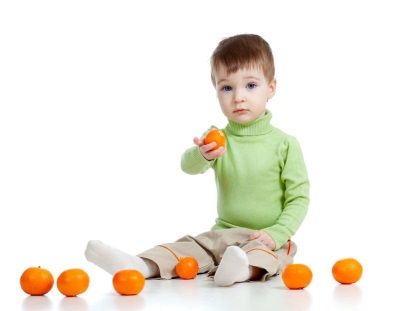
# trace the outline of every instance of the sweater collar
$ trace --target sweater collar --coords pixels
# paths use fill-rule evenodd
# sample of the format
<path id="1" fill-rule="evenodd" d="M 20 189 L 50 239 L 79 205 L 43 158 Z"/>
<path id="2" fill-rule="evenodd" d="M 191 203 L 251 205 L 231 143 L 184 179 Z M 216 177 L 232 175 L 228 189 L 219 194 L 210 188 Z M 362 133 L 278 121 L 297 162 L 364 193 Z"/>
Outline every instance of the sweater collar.
<path id="1" fill-rule="evenodd" d="M 247 123 L 237 123 L 233 121 L 229 120 L 227 125 L 226 130 L 236 135 L 241 136 L 253 136 L 266 134 L 272 130 L 272 127 L 270 123 L 272 116 L 270 111 L 266 110 L 266 114 L 262 116 L 251 122 Z"/>

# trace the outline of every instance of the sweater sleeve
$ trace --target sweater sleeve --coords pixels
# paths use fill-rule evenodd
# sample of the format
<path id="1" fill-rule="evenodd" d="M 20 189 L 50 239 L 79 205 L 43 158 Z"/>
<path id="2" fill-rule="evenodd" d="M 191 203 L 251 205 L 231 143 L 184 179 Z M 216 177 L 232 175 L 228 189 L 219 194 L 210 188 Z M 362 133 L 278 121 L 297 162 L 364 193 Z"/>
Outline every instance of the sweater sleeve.
<path id="1" fill-rule="evenodd" d="M 181 169 L 186 173 L 191 175 L 200 174 L 204 173 L 205 172 L 210 168 L 212 167 L 215 160 L 209 161 L 203 157 L 203 156 L 200 151 L 198 146 L 193 146 L 195 147 L 190 148 L 184 152 L 181 158 Z"/>
<path id="2" fill-rule="evenodd" d="M 294 137 L 290 137 L 282 150 L 282 154 L 283 168 L 281 174 L 281 179 L 285 187 L 284 198 L 284 203 L 282 213 L 275 223 L 275 224 L 270 227 L 264 229 L 274 240 L 276 244 L 276 249 L 280 248 L 293 236 L 300 226 L 306 215 L 309 203 L 309 179 L 299 143 Z"/>

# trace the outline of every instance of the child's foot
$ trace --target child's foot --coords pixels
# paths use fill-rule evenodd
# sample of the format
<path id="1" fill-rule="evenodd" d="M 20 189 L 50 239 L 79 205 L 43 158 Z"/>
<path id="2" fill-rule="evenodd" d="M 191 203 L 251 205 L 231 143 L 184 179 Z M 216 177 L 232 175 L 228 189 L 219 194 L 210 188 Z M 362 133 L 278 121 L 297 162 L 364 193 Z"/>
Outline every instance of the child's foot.
<path id="1" fill-rule="evenodd" d="M 135 269 L 140 271 L 146 278 L 151 277 L 155 275 L 158 269 L 157 265 L 153 261 L 145 260 L 139 257 L 130 255 L 121 251 L 111 247 L 97 240 L 93 240 L 88 242 L 87 247 L 85 251 L 85 255 L 87 260 L 95 264 L 112 275 L 119 271 L 123 269 Z"/>
<path id="2" fill-rule="evenodd" d="M 235 283 L 239 282 L 243 282 L 250 279 L 252 269 L 249 265 L 248 257 L 245 252 L 240 248 L 236 246 L 229 246 L 226 250 L 224 254 L 217 270 L 214 276 L 214 281 L 216 285 L 221 286 L 229 286 Z"/>

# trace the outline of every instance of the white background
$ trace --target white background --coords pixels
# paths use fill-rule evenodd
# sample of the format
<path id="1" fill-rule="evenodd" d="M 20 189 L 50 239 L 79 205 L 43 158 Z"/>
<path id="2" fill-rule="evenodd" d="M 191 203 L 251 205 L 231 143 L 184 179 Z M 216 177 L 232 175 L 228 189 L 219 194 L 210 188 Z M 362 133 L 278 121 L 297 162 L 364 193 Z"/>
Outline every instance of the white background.
<path id="1" fill-rule="evenodd" d="M 364 266 L 364 283 L 376 281 L 396 273 L 397 218 L 394 214 L 400 207 L 397 199 L 399 182 L 399 125 L 398 121 L 400 56 L 399 37 L 400 23 L 394 1 L 269 1 L 155 1 L 1 1 L 0 6 L 0 209 L 1 267 L 5 275 L 0 283 L 2 293 L 20 303 L 25 296 L 19 289 L 19 276 L 26 267 L 40 265 L 49 269 L 56 275 L 66 268 L 79 267 L 92 271 L 83 254 L 87 240 L 97 239 L 134 254 L 161 243 L 172 241 L 186 234 L 196 235 L 210 228 L 216 216 L 216 194 L 212 171 L 196 176 L 185 175 L 180 169 L 180 157 L 183 151 L 192 146 L 192 138 L 201 134 L 212 124 L 224 128 L 226 121 L 220 110 L 210 79 L 209 57 L 220 40 L 239 33 L 258 33 L 269 42 L 274 52 L 276 65 L 277 93 L 267 106 L 273 113 L 272 124 L 297 137 L 302 147 L 311 182 L 311 203 L 307 217 L 294 239 L 300 245 L 296 261 L 308 264 L 316 275 L 329 275 L 332 264 L 342 257 L 356 257 Z"/>

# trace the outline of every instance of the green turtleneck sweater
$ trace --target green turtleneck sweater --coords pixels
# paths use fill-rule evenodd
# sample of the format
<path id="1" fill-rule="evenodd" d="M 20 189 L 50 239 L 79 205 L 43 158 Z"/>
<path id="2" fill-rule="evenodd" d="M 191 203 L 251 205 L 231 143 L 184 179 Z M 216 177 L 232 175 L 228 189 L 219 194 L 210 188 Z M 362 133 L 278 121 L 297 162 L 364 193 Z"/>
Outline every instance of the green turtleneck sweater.
<path id="1" fill-rule="evenodd" d="M 206 172 L 210 168 L 214 168 L 217 190 L 217 207 L 218 217 L 212 230 L 241 227 L 257 230 L 264 230 L 274 239 L 277 250 L 292 237 L 299 227 L 307 212 L 309 201 L 309 183 L 306 169 L 300 147 L 296 139 L 269 124 L 272 116 L 268 110 L 265 115 L 250 123 L 240 124 L 229 120 L 228 124 L 223 130 L 226 136 L 226 154 L 219 158 L 211 161 L 206 160 L 202 155 L 197 146 L 190 148 L 182 154 L 181 164 L 182 170 L 189 174 L 197 174 Z"/>

